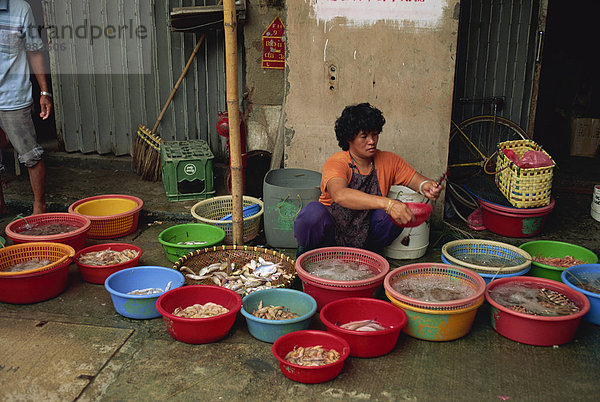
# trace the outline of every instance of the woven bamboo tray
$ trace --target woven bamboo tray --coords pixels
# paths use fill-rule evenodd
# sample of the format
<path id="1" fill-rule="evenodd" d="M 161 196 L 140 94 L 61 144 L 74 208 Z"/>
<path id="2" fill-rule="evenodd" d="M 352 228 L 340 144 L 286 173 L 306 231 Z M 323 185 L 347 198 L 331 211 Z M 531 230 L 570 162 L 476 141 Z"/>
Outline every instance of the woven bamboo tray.
<path id="1" fill-rule="evenodd" d="M 442 248 L 442 254 L 450 264 L 471 269 L 477 272 L 484 273 L 494 273 L 509 274 L 518 272 L 527 268 L 531 263 L 532 258 L 530 254 L 519 248 L 508 244 L 489 240 L 467 239 L 465 240 L 457 240 L 446 243 Z M 476 257 L 474 256 L 505 259 L 507 262 L 507 266 L 503 267 L 480 265 L 468 262 L 469 257 Z M 468 259 L 465 261 L 461 258 Z"/>
<path id="2" fill-rule="evenodd" d="M 260 257 L 267 261 L 281 264 L 283 271 L 292 276 L 288 279 L 284 279 L 283 275 L 278 279 L 271 282 L 271 287 L 289 287 L 296 275 L 295 264 L 295 260 L 283 254 L 276 251 L 258 247 L 230 245 L 214 246 L 194 251 L 182 257 L 174 264 L 173 268 L 179 271 L 182 266 L 186 266 L 197 274 L 203 268 L 213 263 L 224 262 L 235 263 L 236 267 L 241 267 L 253 259 L 256 260 Z M 197 280 L 193 280 L 186 276 L 185 281 L 185 285 L 196 284 L 215 285 L 211 279 Z"/>
<path id="3" fill-rule="evenodd" d="M 531 140 L 518 140 L 502 142 L 498 144 L 497 163 L 495 178 L 496 185 L 511 204 L 517 208 L 523 208 L 542 207 L 550 204 L 553 170 L 555 165 L 553 161 L 552 166 L 536 168 L 520 168 L 501 151 L 505 149 L 512 149 L 520 159 L 527 151 L 533 150 L 542 152 L 551 159 L 553 159 L 538 144 Z"/>

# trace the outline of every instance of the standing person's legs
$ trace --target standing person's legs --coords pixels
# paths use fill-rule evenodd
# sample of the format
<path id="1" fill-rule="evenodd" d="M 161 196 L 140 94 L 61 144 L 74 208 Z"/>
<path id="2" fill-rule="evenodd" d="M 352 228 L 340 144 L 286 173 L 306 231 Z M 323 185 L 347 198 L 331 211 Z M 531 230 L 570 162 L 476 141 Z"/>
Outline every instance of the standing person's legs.
<path id="1" fill-rule="evenodd" d="M 37 143 L 35 130 L 31 114 L 32 106 L 21 109 L 12 111 L 4 111 L 0 112 L 0 124 L 3 128 L 8 139 L 11 143 L 18 154 L 19 162 L 24 164 L 28 169 L 29 177 L 34 197 L 33 210 L 33 214 L 45 213 L 47 209 L 45 201 L 45 166 L 42 160 L 43 148 Z"/>
<path id="2" fill-rule="evenodd" d="M 399 236 L 403 229 L 403 228 L 395 224 L 389 216 L 384 210 L 379 209 L 377 210 L 373 210 L 370 220 L 370 228 L 366 246 L 368 250 L 379 251 L 390 244 Z"/>
<path id="3" fill-rule="evenodd" d="M 335 224 L 328 210 L 324 205 L 317 201 L 313 201 L 306 205 L 300 212 L 296 218 L 294 224 L 294 235 L 298 243 L 298 256 L 303 252 L 317 248 L 335 245 Z"/>

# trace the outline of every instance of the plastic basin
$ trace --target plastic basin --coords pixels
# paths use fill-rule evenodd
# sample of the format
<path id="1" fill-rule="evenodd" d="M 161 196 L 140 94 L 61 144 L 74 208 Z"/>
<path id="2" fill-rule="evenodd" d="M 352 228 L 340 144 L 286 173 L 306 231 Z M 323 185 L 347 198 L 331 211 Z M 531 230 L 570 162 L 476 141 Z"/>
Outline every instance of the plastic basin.
<path id="1" fill-rule="evenodd" d="M 579 287 L 580 283 L 576 278 L 584 279 L 589 276 L 590 279 L 595 278 L 600 278 L 600 264 L 581 264 L 583 265 L 578 265 L 568 268 L 562 272 L 561 276 L 562 282 L 571 288 L 584 294 L 588 299 L 590 303 L 590 310 L 584 317 L 587 321 L 600 326 L 600 294 L 588 291 Z"/>
<path id="2" fill-rule="evenodd" d="M 304 291 L 316 299 L 318 312 L 326 304 L 332 301 L 349 297 L 373 297 L 376 290 L 383 282 L 386 275 L 389 271 L 389 264 L 385 258 L 375 253 L 366 250 L 348 247 L 326 247 L 308 251 L 300 256 L 295 263 L 296 271 L 302 282 Z M 366 279 L 352 281 L 344 281 L 321 278 L 311 274 L 307 271 L 311 264 L 334 258 L 347 262 L 359 263 L 368 266 L 375 275 Z"/>
<path id="3" fill-rule="evenodd" d="M 138 204 L 135 200 L 124 198 L 120 198 L 116 197 L 112 198 L 106 197 L 108 198 L 97 199 L 83 202 L 74 208 L 74 212 L 81 215 L 94 216 L 110 216 L 125 213 L 133 210 L 137 208 Z"/>
<path id="4" fill-rule="evenodd" d="M 39 302 L 47 300 L 57 296 L 67 288 L 69 268 L 71 261 L 71 257 L 68 260 L 52 268 L 27 274 L 12 276 L 0 276 L 0 302 L 16 304 L 27 304 Z"/>
<path id="5" fill-rule="evenodd" d="M 105 243 L 88 247 L 81 250 L 75 255 L 74 260 L 77 265 L 83 280 L 90 283 L 97 284 L 104 284 L 107 278 L 112 274 L 123 269 L 137 266 L 139 262 L 142 252 L 141 248 L 132 244 L 122 243 Z M 127 249 L 131 249 L 138 252 L 138 256 L 128 261 L 117 264 L 100 266 L 84 264 L 79 262 L 79 258 L 83 255 L 92 252 L 102 251 L 109 249 L 116 251 L 122 251 Z"/>
<path id="6" fill-rule="evenodd" d="M 259 340 L 266 342 L 273 343 L 281 336 L 291 332 L 308 329 L 312 317 L 315 313 L 317 308 L 317 304 L 314 298 L 308 294 L 297 290 L 276 288 L 274 289 L 266 289 L 251 293 L 243 298 L 243 303 L 241 313 L 245 317 L 250 334 Z M 282 306 L 299 315 L 297 318 L 282 320 L 272 320 L 264 319 L 254 316 L 251 312 L 257 309 L 261 300 L 263 306 L 273 305 L 276 306 Z"/>
<path id="7" fill-rule="evenodd" d="M 190 344 L 203 344 L 218 341 L 226 336 L 235 322 L 236 316 L 242 305 L 242 298 L 233 291 L 222 287 L 209 285 L 190 285 L 171 290 L 158 298 L 157 309 L 162 316 L 169 334 L 178 341 Z M 171 313 L 178 307 L 184 308 L 196 304 L 205 304 L 211 301 L 230 310 L 227 313 L 213 317 L 203 318 L 187 318 L 175 316 Z"/>
<path id="8" fill-rule="evenodd" d="M 563 242 L 547 240 L 526 242 L 518 247 L 526 251 L 533 257 L 552 257 L 563 258 L 568 255 L 585 263 L 590 264 L 596 264 L 598 261 L 598 256 L 592 251 L 580 246 L 574 244 Z M 529 275 L 532 276 L 550 279 L 561 282 L 561 275 L 565 268 L 559 267 L 532 261 L 532 266 Z"/>
<path id="9" fill-rule="evenodd" d="M 415 307 L 401 302 L 395 299 L 386 290 L 386 295 L 391 302 L 396 306 L 400 307 L 406 313 L 408 320 L 403 332 L 414 338 L 430 341 L 448 341 L 457 339 L 463 337 L 469 333 L 472 327 L 478 308 L 483 304 L 484 298 L 482 297 L 476 303 L 469 307 L 455 310 L 432 310 Z"/>
<path id="10" fill-rule="evenodd" d="M 159 234 L 158 239 L 162 246 L 169 261 L 173 262 L 177 262 L 179 258 L 196 250 L 221 244 L 226 235 L 224 230 L 219 227 L 207 224 L 197 223 L 187 223 L 173 226 L 164 230 Z M 203 244 L 191 245 L 177 244 L 180 242 L 188 242 L 190 241 L 203 242 Z"/>
<path id="11" fill-rule="evenodd" d="M 13 241 L 13 244 L 18 244 L 32 242 L 50 242 L 66 244 L 70 246 L 76 251 L 84 248 L 92 222 L 87 217 L 79 215 L 67 213 L 45 213 L 30 216 L 12 221 L 6 226 L 5 231 L 7 237 Z M 64 224 L 76 228 L 68 232 L 49 235 L 32 235 L 22 234 L 28 229 L 27 225 L 33 226 L 38 225 L 42 226 L 57 223 Z"/>
<path id="12" fill-rule="evenodd" d="M 581 319 L 590 310 L 590 303 L 586 296 L 564 284 L 550 279 L 530 277 L 504 278 L 492 281 L 487 287 L 485 297 L 490 305 L 492 327 L 501 335 L 507 338 L 521 343 L 539 346 L 549 346 L 565 344 L 574 337 Z M 501 305 L 491 298 L 490 293 L 495 287 L 509 283 L 518 284 L 558 291 L 574 302 L 580 309 L 579 313 L 556 317 L 538 316 L 517 312 Z"/>
<path id="13" fill-rule="evenodd" d="M 327 330 L 346 340 L 350 346 L 350 355 L 356 357 L 370 358 L 384 355 L 390 352 L 395 346 L 400 333 L 407 322 L 407 316 L 404 311 L 388 302 L 372 298 L 346 298 L 331 302 L 324 306 L 320 313 L 321 322 L 326 326 Z M 369 320 L 374 320 L 388 328 L 380 331 L 362 332 L 346 329 L 339 326 L 352 321 Z"/>
<path id="14" fill-rule="evenodd" d="M 150 319 L 160 317 L 161 314 L 157 311 L 156 302 L 161 293 L 146 295 L 130 295 L 128 292 L 139 289 L 154 288 L 165 288 L 170 281 L 172 289 L 180 287 L 184 284 L 184 276 L 179 272 L 171 268 L 156 266 L 140 266 L 125 269 L 115 272 L 108 277 L 105 282 L 105 288 L 110 294 L 115 310 L 120 314 L 126 317 L 134 319 Z"/>
<path id="15" fill-rule="evenodd" d="M 547 216 L 552 210 L 555 204 L 554 198 L 547 207 L 533 208 L 514 208 L 504 207 L 482 201 L 478 199 L 479 204 L 481 208 L 483 223 L 486 228 L 492 232 L 503 236 L 515 238 L 533 237 L 541 233 Z"/>
<path id="16" fill-rule="evenodd" d="M 347 341 L 331 332 L 311 330 L 302 330 L 289 333 L 280 337 L 273 343 L 272 350 L 274 356 L 279 362 L 280 369 L 284 376 L 294 381 L 302 383 L 322 383 L 333 379 L 341 373 L 345 361 L 348 357 L 350 352 L 350 347 Z M 319 345 L 326 349 L 335 349 L 341 355 L 339 360 L 331 364 L 320 366 L 303 366 L 290 363 L 285 360 L 285 356 L 296 347 L 304 347 L 317 346 Z"/>
<path id="17" fill-rule="evenodd" d="M 499 274 L 493 273 L 487 273 L 479 272 L 474 270 L 477 274 L 483 278 L 487 285 L 492 279 L 496 279 L 508 277 L 512 277 L 525 275 L 531 270 L 531 265 L 528 265 L 525 269 L 512 273 L 503 274 L 497 273 Z M 448 261 L 443 254 L 440 259 L 446 264 L 454 265 L 459 266 L 454 263 Z M 467 268 L 469 267 L 464 267 Z"/>

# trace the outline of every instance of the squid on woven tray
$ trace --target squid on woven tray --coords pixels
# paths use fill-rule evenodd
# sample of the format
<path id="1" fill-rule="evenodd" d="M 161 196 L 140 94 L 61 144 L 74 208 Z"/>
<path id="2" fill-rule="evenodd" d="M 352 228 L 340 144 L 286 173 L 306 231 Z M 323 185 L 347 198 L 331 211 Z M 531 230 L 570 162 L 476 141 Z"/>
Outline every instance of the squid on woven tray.
<path id="1" fill-rule="evenodd" d="M 103 266 L 120 264 L 131 260 L 135 258 L 139 255 L 138 251 L 131 249 L 127 249 L 119 251 L 109 249 L 94 252 L 90 252 L 83 254 L 81 254 L 78 260 L 81 264 L 96 266 Z"/>
<path id="2" fill-rule="evenodd" d="M 340 359 L 341 356 L 339 352 L 334 349 L 325 349 L 320 345 L 305 347 L 295 346 L 293 350 L 287 353 L 284 359 L 290 363 L 305 366 L 320 366 L 333 363 Z"/>
<path id="3" fill-rule="evenodd" d="M 214 263 L 200 269 L 198 273 L 186 266 L 182 266 L 180 270 L 188 278 L 195 281 L 200 281 L 209 279 L 215 284 L 230 289 L 243 296 L 258 290 L 266 289 L 272 287 L 273 282 L 279 280 L 280 278 L 291 279 L 292 275 L 283 271 L 282 264 L 267 261 L 260 257 L 255 260 L 251 260 L 240 268 L 236 267 L 235 263 L 230 263 L 226 261 Z"/>
<path id="4" fill-rule="evenodd" d="M 253 310 L 252 314 L 259 318 L 271 320 L 282 320 L 295 318 L 299 317 L 299 315 L 287 309 L 283 306 L 279 306 L 269 305 L 263 307 L 263 303 L 261 299 L 258 306 L 258 309 Z"/>

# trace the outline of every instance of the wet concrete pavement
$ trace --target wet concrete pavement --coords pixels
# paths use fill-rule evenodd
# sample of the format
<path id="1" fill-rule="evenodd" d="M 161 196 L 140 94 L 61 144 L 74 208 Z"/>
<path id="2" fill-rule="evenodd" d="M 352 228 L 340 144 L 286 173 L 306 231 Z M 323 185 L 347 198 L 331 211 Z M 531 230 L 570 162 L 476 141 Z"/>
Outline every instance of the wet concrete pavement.
<path id="1" fill-rule="evenodd" d="M 600 390 L 600 328 L 583 320 L 575 337 L 570 343 L 556 347 L 540 347 L 524 345 L 500 336 L 491 328 L 489 307 L 486 303 L 479 309 L 471 332 L 465 337 L 449 342 L 427 342 L 402 334 L 394 350 L 387 355 L 373 359 L 350 358 L 338 378 L 323 384 L 307 385 L 293 382 L 282 375 L 268 343 L 259 342 L 249 334 L 241 313 L 230 334 L 219 342 L 203 345 L 189 345 L 175 341 L 167 332 L 162 318 L 150 320 L 132 320 L 118 315 L 104 286 L 90 284 L 82 280 L 76 266 L 71 264 L 67 290 L 53 300 L 27 305 L 0 304 L 0 397 L 4 400 L 281 400 L 369 399 L 374 400 L 521 400 L 532 401 L 597 400 Z M 48 203 L 50 212 L 65 212 L 71 203 L 84 197 L 101 194 L 128 194 L 140 197 L 144 202 L 139 229 L 134 233 L 117 241 L 134 243 L 143 249 L 141 265 L 171 266 L 156 238 L 161 230 L 175 224 L 193 221 L 189 210 L 197 201 L 167 202 L 162 184 L 145 182 L 129 170 L 131 158 L 98 157 L 55 153 L 48 156 Z M 555 239 L 578 244 L 600 254 L 600 223 L 590 218 L 591 190 L 600 180 L 600 164 L 597 159 L 570 159 L 556 169 L 553 189 L 556 205 L 539 236 L 527 239 L 507 238 L 487 232 L 473 232 L 458 220 L 451 223 L 477 237 L 518 245 L 534 239 Z M 0 221 L 3 229 L 18 213 L 29 214 L 31 210 L 30 190 L 25 175 L 9 177 L 4 189 L 9 211 Z M 432 229 L 428 254 L 417 260 L 390 260 L 391 269 L 414 262 L 440 262 L 441 245 L 457 236 L 438 224 Z M 316 316 L 311 323 L 311 328 L 324 329 Z M 279 250 L 293 257 L 296 250 Z M 262 235 L 252 243 L 265 244 Z M 103 242 L 89 239 L 87 245 Z M 294 287 L 302 287 L 296 280 Z"/>

